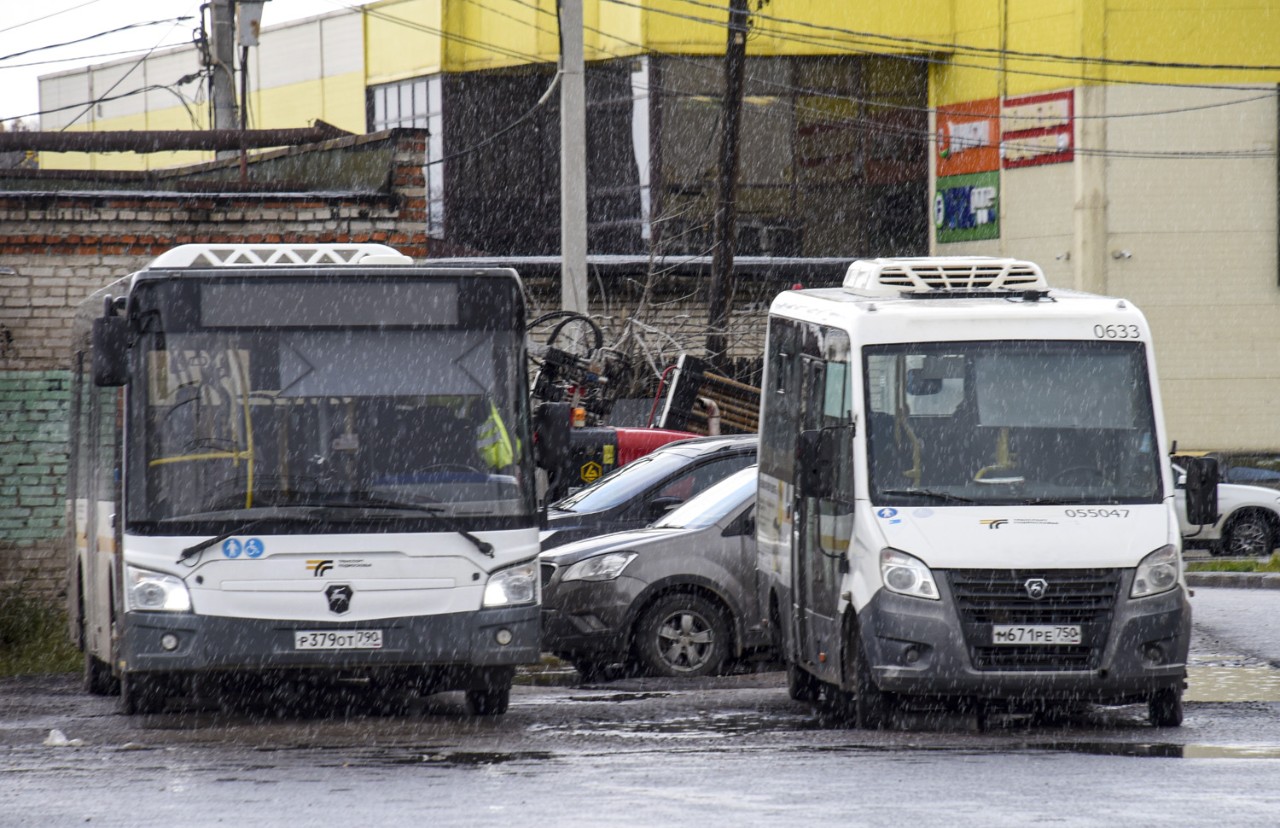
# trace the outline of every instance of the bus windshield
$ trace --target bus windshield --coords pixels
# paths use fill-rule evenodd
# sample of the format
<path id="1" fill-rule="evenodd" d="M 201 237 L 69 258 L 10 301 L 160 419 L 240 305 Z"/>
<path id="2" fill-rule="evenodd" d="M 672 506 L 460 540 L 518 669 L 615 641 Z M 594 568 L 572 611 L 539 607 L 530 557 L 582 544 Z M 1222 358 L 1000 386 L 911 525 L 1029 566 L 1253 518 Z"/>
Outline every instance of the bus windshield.
<path id="1" fill-rule="evenodd" d="M 1161 474 L 1145 352 L 1141 343 L 1074 341 L 1003 341 L 991 342 L 905 343 L 864 348 L 864 363 L 868 418 L 866 433 L 871 494 L 874 504 L 960 506 L 974 504 L 1131 504 L 1160 502 Z"/>
<path id="2" fill-rule="evenodd" d="M 419 296 L 415 284 L 364 282 L 345 287 L 344 302 L 354 309 L 349 317 L 330 300 L 313 312 L 293 304 L 273 316 L 269 305 L 287 296 L 242 285 L 217 295 L 219 310 L 196 312 L 189 306 L 216 295 L 158 285 L 139 294 L 141 332 L 133 346 L 127 479 L 127 520 L 179 532 L 178 523 L 199 523 L 198 531 L 212 531 L 211 523 L 320 515 L 325 522 L 360 519 L 428 521 L 462 518 L 479 528 L 527 525 L 534 513 L 529 436 L 524 430 L 524 343 L 517 324 L 505 329 L 461 325 L 453 314 L 430 310 L 440 295 Z M 368 308 L 388 305 L 376 315 L 394 314 L 387 294 L 394 293 L 400 306 L 436 316 L 430 325 L 373 326 Z M 242 315 L 226 307 L 228 297 L 244 303 Z M 423 293 L 440 285 L 423 282 Z"/>

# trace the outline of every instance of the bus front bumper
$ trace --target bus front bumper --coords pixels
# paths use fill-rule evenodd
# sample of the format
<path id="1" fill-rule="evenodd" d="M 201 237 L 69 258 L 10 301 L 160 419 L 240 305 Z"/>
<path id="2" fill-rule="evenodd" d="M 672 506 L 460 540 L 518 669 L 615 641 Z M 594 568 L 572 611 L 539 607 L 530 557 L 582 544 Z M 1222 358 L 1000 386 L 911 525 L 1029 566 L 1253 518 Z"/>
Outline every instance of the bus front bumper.
<path id="1" fill-rule="evenodd" d="M 188 613 L 128 612 L 124 617 L 120 670 L 132 672 L 183 672 L 249 670 L 512 667 L 539 661 L 539 609 L 538 605 L 429 616 L 405 617 L 341 623 L 291 620 L 269 620 L 197 615 Z M 380 630 L 381 647 L 360 649 L 300 649 L 296 632 L 343 633 Z"/>

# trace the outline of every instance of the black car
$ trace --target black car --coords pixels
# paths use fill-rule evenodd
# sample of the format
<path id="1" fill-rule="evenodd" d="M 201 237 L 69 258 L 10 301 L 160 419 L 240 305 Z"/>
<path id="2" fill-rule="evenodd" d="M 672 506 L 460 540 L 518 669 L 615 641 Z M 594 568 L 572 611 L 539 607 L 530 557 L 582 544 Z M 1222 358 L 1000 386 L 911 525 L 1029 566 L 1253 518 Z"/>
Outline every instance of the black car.
<path id="1" fill-rule="evenodd" d="M 541 534 L 541 546 L 545 550 L 584 538 L 644 527 L 715 483 L 756 462 L 758 440 L 755 434 L 696 438 L 669 443 L 615 471 L 549 507 L 547 528 Z"/>

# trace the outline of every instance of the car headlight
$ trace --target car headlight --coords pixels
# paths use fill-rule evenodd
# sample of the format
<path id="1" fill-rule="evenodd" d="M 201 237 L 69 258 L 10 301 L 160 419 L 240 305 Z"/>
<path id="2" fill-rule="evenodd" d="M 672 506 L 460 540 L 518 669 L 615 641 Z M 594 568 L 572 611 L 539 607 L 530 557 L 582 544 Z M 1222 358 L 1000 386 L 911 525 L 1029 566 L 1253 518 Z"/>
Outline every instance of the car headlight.
<path id="1" fill-rule="evenodd" d="M 638 554 L 632 551 L 609 553 L 588 558 L 571 565 L 562 576 L 561 581 L 571 581 L 575 580 L 590 581 L 603 581 L 616 579 Z"/>
<path id="2" fill-rule="evenodd" d="M 940 600 L 940 595 L 934 578 L 929 568 L 915 557 L 894 549 L 883 549 L 880 554 L 882 580 L 887 589 L 896 593 L 933 600 Z"/>
<path id="3" fill-rule="evenodd" d="M 185 583 L 179 577 L 126 565 L 125 570 L 126 592 L 126 611 L 148 611 L 189 612 L 191 608 L 190 594 Z"/>
<path id="4" fill-rule="evenodd" d="M 1170 545 L 1161 548 L 1147 555 L 1137 566 L 1131 591 L 1131 597 L 1135 598 L 1158 594 L 1171 590 L 1178 584 L 1181 562 L 1177 547 Z"/>
<path id="5" fill-rule="evenodd" d="M 490 576 L 485 587 L 482 603 L 483 607 L 512 606 L 537 602 L 540 585 L 538 563 L 534 560 L 494 572 Z"/>

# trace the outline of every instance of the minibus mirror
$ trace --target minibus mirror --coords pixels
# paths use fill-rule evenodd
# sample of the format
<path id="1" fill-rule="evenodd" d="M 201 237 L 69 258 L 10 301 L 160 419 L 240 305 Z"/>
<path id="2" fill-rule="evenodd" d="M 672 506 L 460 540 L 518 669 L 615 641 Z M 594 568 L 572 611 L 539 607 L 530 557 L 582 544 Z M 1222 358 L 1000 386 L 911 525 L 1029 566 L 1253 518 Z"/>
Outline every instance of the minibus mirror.
<path id="1" fill-rule="evenodd" d="M 835 495 L 836 465 L 834 461 L 840 456 L 837 447 L 837 435 L 842 433 L 834 428 L 821 430 L 805 430 L 799 435 L 797 481 L 801 496 L 822 499 L 830 499 Z"/>
<path id="2" fill-rule="evenodd" d="M 129 332 L 127 318 L 115 316 L 105 316 L 93 320 L 91 332 L 92 348 L 91 370 L 94 384 L 100 387 L 116 387 L 124 385 L 128 382 L 128 362 Z"/>
<path id="3" fill-rule="evenodd" d="M 1210 525 L 1216 523 L 1219 517 L 1218 508 L 1219 467 L 1216 459 L 1204 457 L 1189 457 L 1181 460 L 1185 467 L 1185 499 L 1187 520 L 1190 525 Z"/>

